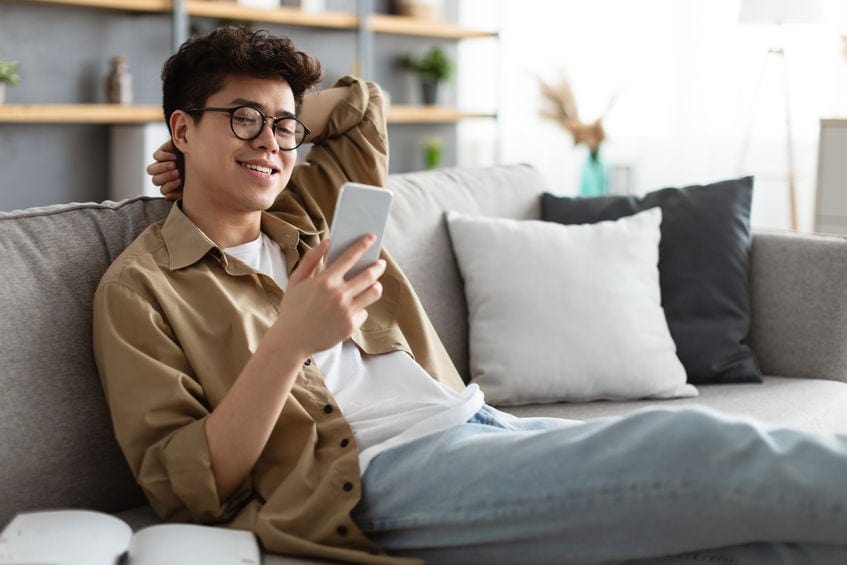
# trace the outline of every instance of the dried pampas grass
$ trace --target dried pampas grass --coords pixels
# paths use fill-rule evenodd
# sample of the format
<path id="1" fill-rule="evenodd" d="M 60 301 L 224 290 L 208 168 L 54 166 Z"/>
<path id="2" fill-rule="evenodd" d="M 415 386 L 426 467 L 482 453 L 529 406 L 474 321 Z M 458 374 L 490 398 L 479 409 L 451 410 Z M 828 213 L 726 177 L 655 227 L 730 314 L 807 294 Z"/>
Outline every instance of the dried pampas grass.
<path id="1" fill-rule="evenodd" d="M 561 75 L 556 82 L 551 84 L 539 78 L 539 83 L 544 104 L 540 112 L 541 117 L 554 121 L 571 134 L 575 145 L 584 144 L 588 147 L 592 155 L 596 155 L 602 141 L 606 139 L 606 134 L 602 124 L 603 114 L 591 123 L 585 123 L 579 117 L 575 97 L 569 81 Z M 614 101 L 614 96 L 610 101 L 604 116 L 611 108 Z"/>

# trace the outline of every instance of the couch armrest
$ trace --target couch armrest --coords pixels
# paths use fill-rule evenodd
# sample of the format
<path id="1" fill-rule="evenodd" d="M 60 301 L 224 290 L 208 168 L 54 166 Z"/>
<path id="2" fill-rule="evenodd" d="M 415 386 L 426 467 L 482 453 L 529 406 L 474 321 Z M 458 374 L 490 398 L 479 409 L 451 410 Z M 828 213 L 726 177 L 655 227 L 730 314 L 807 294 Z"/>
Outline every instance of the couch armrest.
<path id="1" fill-rule="evenodd" d="M 841 237 L 787 233 L 755 232 L 753 237 L 750 272 L 752 313 L 750 343 L 757 356 L 763 373 L 770 375 L 847 381 L 847 240 Z"/>

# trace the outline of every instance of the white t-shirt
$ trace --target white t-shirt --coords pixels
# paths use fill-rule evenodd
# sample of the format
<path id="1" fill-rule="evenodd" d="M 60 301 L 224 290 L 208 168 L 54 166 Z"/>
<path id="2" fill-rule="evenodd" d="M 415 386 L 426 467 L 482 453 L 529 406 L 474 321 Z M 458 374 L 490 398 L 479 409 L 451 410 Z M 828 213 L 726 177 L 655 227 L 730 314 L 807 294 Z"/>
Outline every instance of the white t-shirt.
<path id="1" fill-rule="evenodd" d="M 363 354 L 353 341 L 348 339 L 332 348 L 313 355 L 326 384 L 352 428 L 360 451 L 359 457 L 360 473 L 364 473 L 371 460 L 385 450 L 405 444 L 429 434 L 444 430 L 467 421 L 482 407 L 484 400 L 482 391 L 474 383 L 459 393 L 432 379 L 414 359 L 404 352 L 392 352 L 380 355 Z M 285 291 L 288 282 L 285 259 L 278 245 L 263 233 L 256 240 L 224 250 L 258 272 L 268 275 Z"/>

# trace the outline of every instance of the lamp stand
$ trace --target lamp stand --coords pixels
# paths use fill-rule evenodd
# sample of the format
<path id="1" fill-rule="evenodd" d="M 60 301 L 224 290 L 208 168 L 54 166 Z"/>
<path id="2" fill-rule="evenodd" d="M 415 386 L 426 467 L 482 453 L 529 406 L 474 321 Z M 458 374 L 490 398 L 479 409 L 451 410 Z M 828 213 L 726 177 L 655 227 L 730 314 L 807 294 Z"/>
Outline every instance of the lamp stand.
<path id="1" fill-rule="evenodd" d="M 796 184 L 794 161 L 794 150 L 791 121 L 788 72 L 784 47 L 774 47 L 769 49 L 767 55 L 773 55 L 779 57 L 782 71 L 782 92 L 784 101 L 786 133 L 786 149 L 788 194 L 789 202 L 789 212 L 790 230 L 797 231 L 797 223 Z M 767 62 L 767 56 L 763 63 L 754 95 L 750 121 L 743 146 L 739 163 L 739 171 L 743 171 L 751 140 L 753 127 L 753 115 L 761 94 L 762 86 L 762 80 Z"/>

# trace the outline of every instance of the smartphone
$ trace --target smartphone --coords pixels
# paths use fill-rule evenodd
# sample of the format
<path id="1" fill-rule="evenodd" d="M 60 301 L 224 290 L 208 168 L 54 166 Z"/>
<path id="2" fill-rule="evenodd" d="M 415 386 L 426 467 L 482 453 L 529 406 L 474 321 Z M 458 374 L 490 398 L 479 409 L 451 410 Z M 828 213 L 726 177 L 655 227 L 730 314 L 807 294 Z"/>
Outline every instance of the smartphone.
<path id="1" fill-rule="evenodd" d="M 371 233 L 375 235 L 377 239 L 344 277 L 348 280 L 378 260 L 384 231 L 394 194 L 389 189 L 357 183 L 347 182 L 340 189 L 330 230 L 331 243 L 326 258 L 326 265 L 330 264 L 352 244 L 365 235 Z"/>

